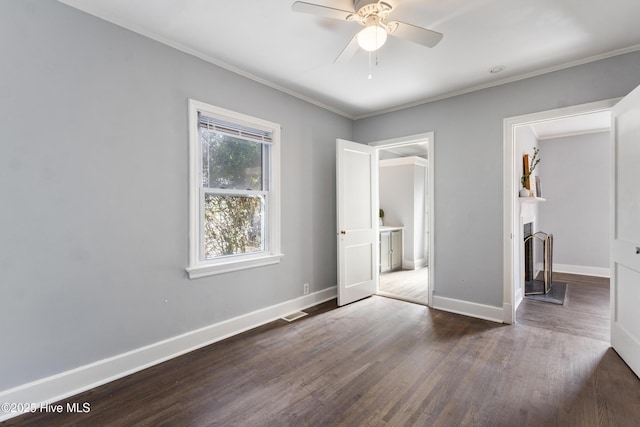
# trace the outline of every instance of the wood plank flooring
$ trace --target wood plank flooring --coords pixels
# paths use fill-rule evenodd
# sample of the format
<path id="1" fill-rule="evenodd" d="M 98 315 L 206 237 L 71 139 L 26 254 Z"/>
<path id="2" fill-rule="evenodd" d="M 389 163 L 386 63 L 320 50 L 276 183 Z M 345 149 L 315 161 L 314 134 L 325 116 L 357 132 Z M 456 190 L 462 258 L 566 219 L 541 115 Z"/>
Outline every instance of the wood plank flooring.
<path id="1" fill-rule="evenodd" d="M 428 302 L 428 269 L 426 267 L 416 270 L 400 270 L 388 273 L 381 274 L 379 277 L 379 293 L 408 300 L 426 305 Z"/>
<path id="2" fill-rule="evenodd" d="M 42 426 L 73 425 L 104 426 L 156 425 L 179 426 L 572 426 L 637 426 L 640 419 L 640 381 L 602 338 L 602 334 L 589 331 L 600 319 L 555 331 L 553 325 L 563 317 L 568 321 L 584 308 L 574 305 L 591 298 L 592 286 L 572 283 L 568 293 L 572 304 L 563 313 L 549 304 L 525 300 L 518 314 L 521 323 L 509 326 L 429 309 L 424 306 L 376 296 L 337 309 L 334 301 L 320 305 L 308 316 L 291 323 L 277 321 L 73 397 L 68 402 L 90 402 L 91 412 L 84 414 L 31 414 L 8 421 L 7 425 Z M 582 321 L 603 315 L 604 303 L 590 313 L 585 312 Z M 606 284 L 594 286 L 607 295 Z"/>
<path id="3" fill-rule="evenodd" d="M 584 336 L 609 342 L 610 338 L 609 299 L 609 279 L 605 278 L 559 273 L 554 273 L 553 277 L 555 282 L 562 282 L 567 283 L 568 289 L 564 306 L 530 300 L 525 298 L 518 309 L 516 316 L 517 322 L 528 325 L 571 334 Z"/>

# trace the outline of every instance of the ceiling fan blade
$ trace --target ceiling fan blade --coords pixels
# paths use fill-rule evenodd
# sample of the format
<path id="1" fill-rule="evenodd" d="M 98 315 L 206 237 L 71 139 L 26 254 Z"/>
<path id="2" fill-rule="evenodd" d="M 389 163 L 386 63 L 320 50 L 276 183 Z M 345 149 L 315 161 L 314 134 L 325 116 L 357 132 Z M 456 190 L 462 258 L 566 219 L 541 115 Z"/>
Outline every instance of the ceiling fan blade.
<path id="1" fill-rule="evenodd" d="M 439 43 L 443 36 L 443 34 L 430 30 L 399 21 L 387 22 L 387 25 L 393 29 L 390 34 L 397 37 L 402 38 L 427 47 L 433 47 Z"/>
<path id="2" fill-rule="evenodd" d="M 292 10 L 296 12 L 306 13 L 340 20 L 347 20 L 347 18 L 355 12 L 342 10 L 300 1 L 297 1 L 292 4 Z"/>
<path id="3" fill-rule="evenodd" d="M 357 39 L 357 32 L 349 43 L 345 46 L 339 55 L 335 58 L 334 63 L 340 63 L 345 62 L 352 58 L 359 49 L 359 45 Z"/>

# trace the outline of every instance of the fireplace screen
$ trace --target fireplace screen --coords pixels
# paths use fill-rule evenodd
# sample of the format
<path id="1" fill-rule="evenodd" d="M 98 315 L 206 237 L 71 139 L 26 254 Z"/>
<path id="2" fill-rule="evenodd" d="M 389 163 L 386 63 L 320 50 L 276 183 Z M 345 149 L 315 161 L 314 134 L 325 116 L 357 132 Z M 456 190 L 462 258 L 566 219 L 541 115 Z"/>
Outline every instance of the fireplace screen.
<path id="1" fill-rule="evenodd" d="M 531 227 L 526 223 L 524 233 L 525 282 L 525 295 L 545 294 L 550 291 L 552 283 L 552 266 L 553 244 L 553 235 L 542 232 L 538 232 L 531 234 Z"/>

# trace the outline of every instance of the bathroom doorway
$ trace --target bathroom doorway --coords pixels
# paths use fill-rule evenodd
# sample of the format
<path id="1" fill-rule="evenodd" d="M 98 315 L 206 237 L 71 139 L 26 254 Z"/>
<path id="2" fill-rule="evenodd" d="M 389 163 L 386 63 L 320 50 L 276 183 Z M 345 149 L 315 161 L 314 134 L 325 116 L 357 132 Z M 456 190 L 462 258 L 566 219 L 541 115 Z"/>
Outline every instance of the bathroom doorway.
<path id="1" fill-rule="evenodd" d="M 378 150 L 378 189 L 380 222 L 378 232 L 379 256 L 379 280 L 377 294 L 429 306 L 431 291 L 433 287 L 432 253 L 433 245 L 433 181 L 432 154 L 433 132 L 409 137 L 370 143 Z"/>

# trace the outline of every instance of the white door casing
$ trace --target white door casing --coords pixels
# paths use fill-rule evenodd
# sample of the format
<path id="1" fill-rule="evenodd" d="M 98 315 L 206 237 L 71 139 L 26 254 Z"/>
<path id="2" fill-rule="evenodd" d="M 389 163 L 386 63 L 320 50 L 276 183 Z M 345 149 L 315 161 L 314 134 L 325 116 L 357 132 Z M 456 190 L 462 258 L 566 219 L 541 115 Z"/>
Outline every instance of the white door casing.
<path id="1" fill-rule="evenodd" d="M 503 174 L 503 227 L 504 232 L 503 239 L 503 322 L 510 324 L 516 322 L 516 311 L 518 302 L 516 298 L 516 286 L 520 283 L 521 245 L 522 224 L 520 222 L 520 212 L 518 194 L 520 173 L 516 168 L 522 164 L 522 159 L 515 159 L 516 127 L 543 121 L 575 116 L 603 111 L 609 111 L 620 99 L 609 99 L 589 103 L 529 114 L 504 119 Z"/>
<path id="2" fill-rule="evenodd" d="M 640 376 L 640 299 L 640 189 L 638 185 L 640 181 L 640 85 L 612 108 L 612 184 L 611 211 L 612 215 L 611 246 L 611 344 L 614 349 L 634 372 Z"/>
<path id="3" fill-rule="evenodd" d="M 376 292 L 378 280 L 378 220 L 377 169 L 378 165 L 376 148 L 349 141 L 337 139 L 337 234 L 338 270 L 338 305 L 344 305 L 372 295 Z"/>

